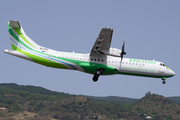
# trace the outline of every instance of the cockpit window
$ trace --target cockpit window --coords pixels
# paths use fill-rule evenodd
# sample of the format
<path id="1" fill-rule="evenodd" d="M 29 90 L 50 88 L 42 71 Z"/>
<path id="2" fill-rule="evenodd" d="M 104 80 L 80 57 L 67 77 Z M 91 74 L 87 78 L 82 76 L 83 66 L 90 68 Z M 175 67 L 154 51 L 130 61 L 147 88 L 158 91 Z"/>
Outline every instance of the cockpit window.
<path id="1" fill-rule="evenodd" d="M 159 64 L 162 66 L 167 66 L 165 64 L 161 63 Z"/>

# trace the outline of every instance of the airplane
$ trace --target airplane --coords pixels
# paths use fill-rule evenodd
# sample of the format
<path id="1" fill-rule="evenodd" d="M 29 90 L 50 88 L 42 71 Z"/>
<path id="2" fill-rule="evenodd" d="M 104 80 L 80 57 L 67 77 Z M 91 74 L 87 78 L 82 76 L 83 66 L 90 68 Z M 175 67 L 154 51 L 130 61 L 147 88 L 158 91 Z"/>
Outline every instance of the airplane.
<path id="1" fill-rule="evenodd" d="M 9 34 L 12 48 L 12 50 L 5 49 L 4 52 L 5 53 L 18 57 L 49 67 L 64 69 L 77 70 L 83 72 L 88 73 L 93 75 L 93 81 L 96 82 L 100 75 L 113 75 L 117 74 L 137 76 L 157 78 L 161 78 L 164 85 L 166 83 L 165 79 L 175 75 L 175 72 L 166 66 L 163 62 L 152 60 L 147 60 L 131 58 L 123 58 L 126 53 L 124 49 L 125 43 L 123 41 L 122 50 L 115 48 L 110 47 L 113 33 L 113 29 L 105 27 L 100 32 L 98 37 L 95 42 L 94 46 L 92 48 L 90 53 L 86 54 L 77 53 L 73 52 L 63 52 L 54 50 L 41 46 L 37 44 L 31 39 L 26 35 L 22 27 L 17 20 L 10 20 L 7 24 Z"/>

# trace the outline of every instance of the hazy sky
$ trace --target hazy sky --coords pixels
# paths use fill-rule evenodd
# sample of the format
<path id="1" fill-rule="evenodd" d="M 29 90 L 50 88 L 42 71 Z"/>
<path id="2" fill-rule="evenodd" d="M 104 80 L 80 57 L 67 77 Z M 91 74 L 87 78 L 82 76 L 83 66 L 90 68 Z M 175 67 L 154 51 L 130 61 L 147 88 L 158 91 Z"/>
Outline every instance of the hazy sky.
<path id="1" fill-rule="evenodd" d="M 119 0 L 91 0 L 87 1 L 81 0 L 68 0 L 64 1 L 50 0 L 33 0 L 29 1 L 19 0 L 5 0 L 0 2 L 0 24 L 1 42 L 0 47 L 1 51 L 0 73 L 1 71 L 0 83 L 16 83 L 20 85 L 29 85 L 40 86 L 50 90 L 79 95 L 79 94 L 97 96 L 115 96 L 136 98 L 140 98 L 144 96 L 146 92 L 150 91 L 156 94 L 162 95 L 166 97 L 173 96 L 180 96 L 180 78 L 179 74 L 180 46 L 180 0 Z M 102 76 L 99 79 L 96 83 L 92 81 L 93 75 L 84 73 L 77 71 L 50 68 L 15 57 L 4 53 L 3 49 L 11 49 L 10 41 L 6 23 L 11 19 L 18 20 L 23 27 L 27 35 L 39 45 L 60 51 L 65 51 L 70 52 L 74 51 L 78 53 L 89 53 L 102 27 L 110 27 L 114 29 L 111 46 L 120 49 L 124 40 L 126 42 L 125 49 L 127 53 L 124 57 L 150 60 L 154 59 L 163 62 L 177 74 L 173 77 L 168 79 L 164 86 L 161 79 L 131 76 L 122 75 Z"/>

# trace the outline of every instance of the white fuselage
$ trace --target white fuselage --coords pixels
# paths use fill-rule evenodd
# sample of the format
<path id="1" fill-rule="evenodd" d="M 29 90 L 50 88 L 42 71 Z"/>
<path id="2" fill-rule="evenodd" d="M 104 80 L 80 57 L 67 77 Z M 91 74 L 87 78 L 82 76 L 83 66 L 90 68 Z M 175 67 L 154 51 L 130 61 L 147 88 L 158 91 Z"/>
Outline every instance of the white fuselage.
<path id="1" fill-rule="evenodd" d="M 60 52 L 52 50 L 51 49 L 51 53 L 61 58 L 65 58 L 75 60 L 89 62 L 99 64 L 108 65 L 106 66 L 111 66 L 117 69 L 117 70 L 120 71 L 113 74 L 126 74 L 130 75 L 147 76 L 145 77 L 151 76 L 155 76 L 157 77 L 168 76 L 166 77 L 170 76 L 175 75 L 174 71 L 173 71 L 169 68 L 166 66 L 162 66 L 159 64 L 163 63 L 158 61 L 152 60 L 154 61 L 149 60 L 135 59 L 127 58 L 123 58 L 122 64 L 120 65 L 121 58 L 120 57 L 116 57 L 107 55 L 99 55 L 98 57 L 96 56 L 90 56 L 90 54 L 83 54 L 77 53 L 71 52 L 73 53 L 67 52 Z M 83 71 L 79 69 L 80 71 L 85 72 Z"/>

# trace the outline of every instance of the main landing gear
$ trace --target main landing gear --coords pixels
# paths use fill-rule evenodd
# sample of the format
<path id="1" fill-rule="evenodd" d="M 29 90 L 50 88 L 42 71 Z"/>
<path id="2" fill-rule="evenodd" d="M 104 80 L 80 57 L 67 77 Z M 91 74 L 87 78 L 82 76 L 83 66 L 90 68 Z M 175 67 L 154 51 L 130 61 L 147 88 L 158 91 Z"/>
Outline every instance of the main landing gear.
<path id="1" fill-rule="evenodd" d="M 165 84 L 166 83 L 165 79 L 167 78 L 164 77 L 162 78 L 163 82 L 161 83 Z"/>
<path id="2" fill-rule="evenodd" d="M 98 68 L 93 77 L 93 81 L 96 82 L 97 81 L 99 76 L 102 74 L 103 70 L 103 68 L 99 68 L 99 70 Z"/>

